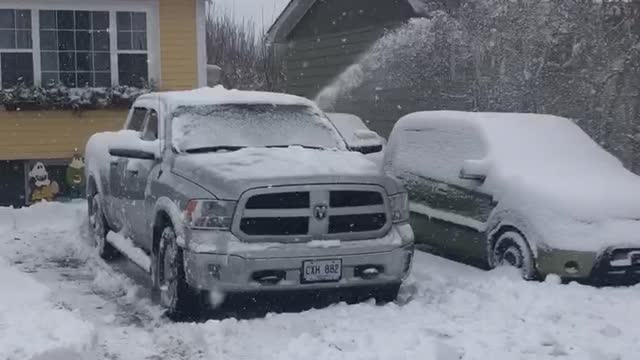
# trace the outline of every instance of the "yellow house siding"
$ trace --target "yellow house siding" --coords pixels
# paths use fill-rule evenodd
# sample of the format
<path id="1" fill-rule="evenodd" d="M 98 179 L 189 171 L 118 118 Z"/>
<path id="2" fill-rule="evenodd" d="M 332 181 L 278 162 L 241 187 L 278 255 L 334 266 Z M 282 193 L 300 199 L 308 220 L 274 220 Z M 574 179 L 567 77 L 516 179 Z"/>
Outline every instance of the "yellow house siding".
<path id="1" fill-rule="evenodd" d="M 197 43 L 197 29 L 196 12 L 197 0 L 159 0 L 160 53 L 161 59 L 161 90 L 180 90 L 196 88 L 198 84 Z"/>
<path id="2" fill-rule="evenodd" d="M 127 110 L 98 110 L 94 111 L 84 111 L 75 113 L 71 111 L 0 111 L 0 160 L 43 159 L 67 159 L 72 157 L 75 147 L 83 153 L 86 142 L 91 135 L 97 132 L 115 130 L 122 128 L 127 116 Z"/>

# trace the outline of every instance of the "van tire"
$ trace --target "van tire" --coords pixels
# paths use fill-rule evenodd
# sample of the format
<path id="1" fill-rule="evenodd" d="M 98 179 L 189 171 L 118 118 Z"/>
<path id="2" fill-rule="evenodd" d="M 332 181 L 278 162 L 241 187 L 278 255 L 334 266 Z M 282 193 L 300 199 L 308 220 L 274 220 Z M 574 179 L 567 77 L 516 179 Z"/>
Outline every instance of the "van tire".
<path id="1" fill-rule="evenodd" d="M 520 270 L 523 278 L 527 280 L 532 280 L 536 278 L 536 269 L 535 260 L 529 245 L 525 237 L 519 232 L 515 230 L 506 230 L 497 235 L 489 254 L 489 264 L 491 268 L 496 268 L 500 266 L 511 266 Z"/>

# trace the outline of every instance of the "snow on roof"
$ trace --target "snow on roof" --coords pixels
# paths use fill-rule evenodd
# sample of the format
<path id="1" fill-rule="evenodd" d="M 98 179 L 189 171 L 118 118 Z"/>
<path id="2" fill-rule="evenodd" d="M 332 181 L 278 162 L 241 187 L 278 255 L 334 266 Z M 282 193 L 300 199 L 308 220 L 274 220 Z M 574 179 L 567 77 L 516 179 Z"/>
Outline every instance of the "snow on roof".
<path id="1" fill-rule="evenodd" d="M 228 90 L 221 86 L 210 88 L 206 87 L 194 90 L 182 91 L 160 92 L 143 95 L 138 100 L 151 100 L 160 99 L 172 109 L 182 106 L 212 105 L 235 104 L 261 104 L 284 105 L 296 105 L 316 107 L 314 102 L 305 98 L 289 94 L 265 92 L 253 91 Z"/>
<path id="2" fill-rule="evenodd" d="M 529 204 L 538 203 L 538 209 L 553 206 L 579 219 L 590 220 L 606 218 L 631 219 L 640 219 L 640 178 L 624 168 L 619 160 L 603 149 L 569 119 L 550 115 L 503 113 L 474 113 L 446 111 L 412 113 L 400 119 L 393 132 L 386 161 L 400 158 L 392 154 L 407 147 L 407 139 L 424 130 L 424 135 L 439 129 L 448 129 L 443 135 L 465 133 L 461 141 L 459 137 L 454 144 L 446 144 L 447 139 L 437 139 L 439 148 L 427 144 L 418 137 L 410 139 L 421 146 L 413 156 L 414 163 L 424 162 L 422 176 L 454 183 L 460 179 L 450 180 L 453 174 L 445 171 L 455 170 L 457 174 L 469 160 L 476 170 L 483 169 L 486 173 L 486 181 L 477 188 L 495 197 L 498 202 L 511 197 L 510 203 Z M 481 143 L 482 151 L 471 152 L 481 158 L 457 158 L 454 153 L 463 150 L 471 143 Z M 443 161 L 433 164 L 423 161 L 421 157 Z M 430 156 L 430 151 L 443 153 Z"/>

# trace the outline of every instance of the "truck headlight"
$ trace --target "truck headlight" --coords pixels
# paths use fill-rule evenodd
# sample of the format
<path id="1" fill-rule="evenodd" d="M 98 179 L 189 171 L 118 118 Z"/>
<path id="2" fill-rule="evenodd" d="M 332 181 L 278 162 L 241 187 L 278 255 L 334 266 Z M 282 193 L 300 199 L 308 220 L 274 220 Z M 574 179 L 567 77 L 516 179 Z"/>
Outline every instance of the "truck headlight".
<path id="1" fill-rule="evenodd" d="M 391 210 L 392 221 L 395 223 L 406 222 L 409 220 L 409 201 L 407 193 L 398 193 L 400 194 L 393 195 L 389 197 L 390 204 Z"/>
<path id="2" fill-rule="evenodd" d="M 229 230 L 232 223 L 233 214 L 235 210 L 236 202 L 234 201 L 212 200 L 190 200 L 187 205 L 184 214 L 187 225 L 193 228 L 208 229 Z"/>

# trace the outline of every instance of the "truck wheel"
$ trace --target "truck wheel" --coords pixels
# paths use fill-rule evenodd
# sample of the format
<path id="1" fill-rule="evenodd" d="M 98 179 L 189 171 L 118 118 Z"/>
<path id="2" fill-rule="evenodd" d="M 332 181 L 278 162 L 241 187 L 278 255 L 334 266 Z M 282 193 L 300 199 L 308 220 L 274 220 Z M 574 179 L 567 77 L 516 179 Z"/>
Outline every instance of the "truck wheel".
<path id="1" fill-rule="evenodd" d="M 535 278 L 535 263 L 528 243 L 524 237 L 518 231 L 507 231 L 499 235 L 491 251 L 489 258 L 491 267 L 495 268 L 499 266 L 511 266 L 520 270 L 524 279 L 530 280 Z"/>
<path id="2" fill-rule="evenodd" d="M 379 288 L 375 290 L 374 296 L 376 303 L 380 304 L 384 304 L 393 302 L 397 299 L 400 288 L 400 284 L 395 284 L 391 285 L 386 285 Z"/>
<path id="3" fill-rule="evenodd" d="M 170 225 L 163 229 L 158 250 L 158 256 L 156 257 L 157 281 L 160 291 L 160 304 L 166 308 L 170 316 L 175 317 L 189 316 L 194 316 L 200 313 L 203 309 L 204 304 L 203 300 L 203 294 L 199 291 L 190 287 L 186 281 L 184 263 L 183 250 L 177 245 L 175 231 Z"/>
<path id="4" fill-rule="evenodd" d="M 116 258 L 120 253 L 111 244 L 106 241 L 106 236 L 109 231 L 99 198 L 99 194 L 96 193 L 90 196 L 88 200 L 89 206 L 89 233 L 95 247 L 99 255 L 102 259 L 109 260 Z"/>

